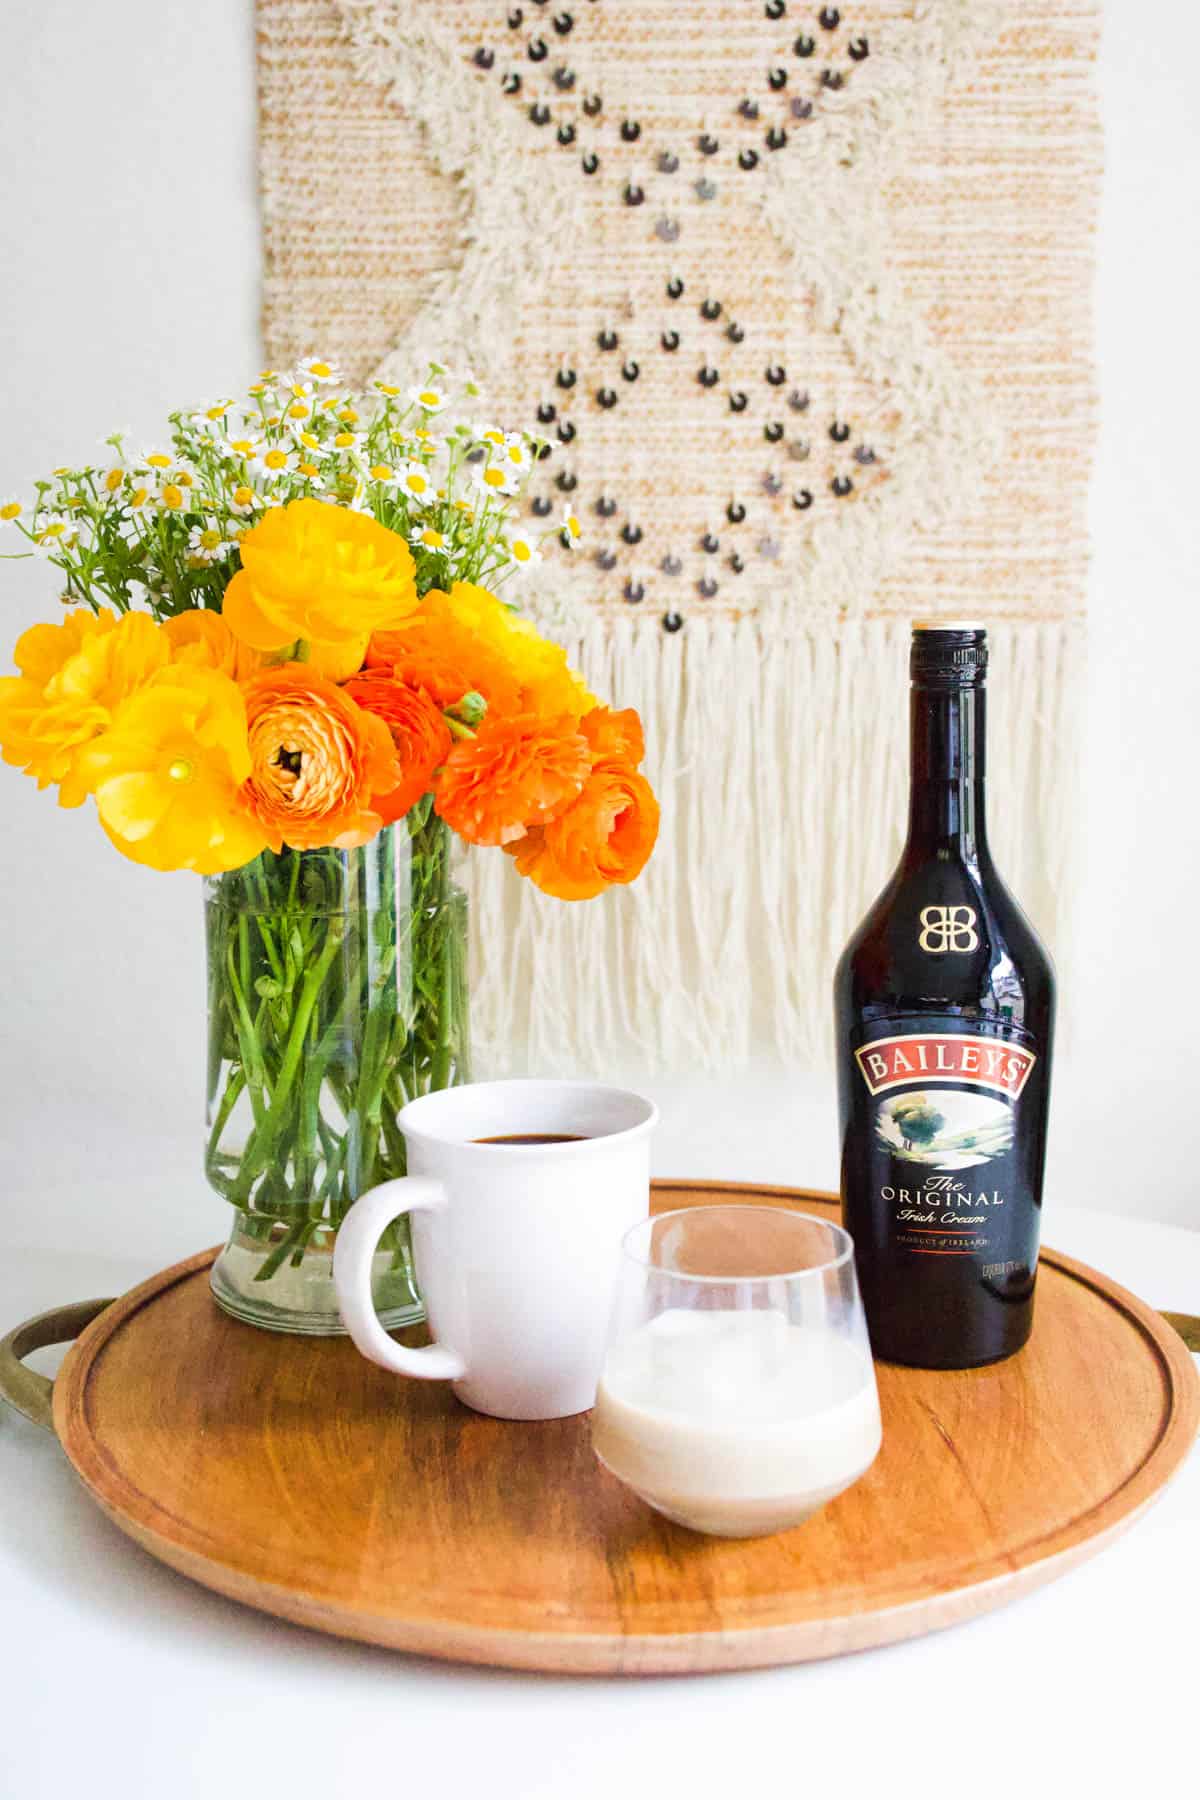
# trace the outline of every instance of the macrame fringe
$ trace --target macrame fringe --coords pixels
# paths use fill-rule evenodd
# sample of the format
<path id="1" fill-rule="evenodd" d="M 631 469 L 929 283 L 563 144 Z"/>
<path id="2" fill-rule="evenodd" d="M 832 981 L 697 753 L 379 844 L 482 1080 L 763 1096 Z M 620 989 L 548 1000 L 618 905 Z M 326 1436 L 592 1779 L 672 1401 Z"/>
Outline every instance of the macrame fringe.
<path id="1" fill-rule="evenodd" d="M 906 816 L 908 625 L 896 620 L 852 621 L 840 626 L 693 619 L 675 655 L 654 654 L 658 622 L 618 617 L 587 622 L 568 647 L 597 689 L 638 708 L 655 733 L 646 765 L 662 800 L 664 829 L 655 856 L 639 883 L 591 902 L 568 904 L 541 896 L 501 855 L 474 855 L 466 860 L 473 921 L 473 1024 L 481 1066 L 494 1072 L 587 1073 L 608 1067 L 731 1069 L 766 1054 L 796 1066 L 826 1067 L 831 1059 L 831 980 L 837 956 L 898 855 Z M 1076 843 L 1075 707 L 1083 679 L 1083 628 L 1078 622 L 990 626 L 989 809 L 997 863 L 1050 945 L 1067 910 Z"/>

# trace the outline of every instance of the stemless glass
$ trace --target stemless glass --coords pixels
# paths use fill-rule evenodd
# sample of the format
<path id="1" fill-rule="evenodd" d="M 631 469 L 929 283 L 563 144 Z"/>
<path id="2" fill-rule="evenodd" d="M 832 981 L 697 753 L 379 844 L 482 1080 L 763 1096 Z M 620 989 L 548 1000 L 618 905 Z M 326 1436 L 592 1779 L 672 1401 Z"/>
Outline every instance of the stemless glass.
<path id="1" fill-rule="evenodd" d="M 797 1525 L 861 1477 L 881 1447 L 881 1425 L 874 1371 L 849 1235 L 837 1225 L 783 1206 L 716 1205 L 682 1209 L 647 1220 L 625 1234 L 605 1362 L 593 1416 L 593 1446 L 602 1465 L 664 1516 L 700 1532 L 729 1537 L 757 1536 Z"/>

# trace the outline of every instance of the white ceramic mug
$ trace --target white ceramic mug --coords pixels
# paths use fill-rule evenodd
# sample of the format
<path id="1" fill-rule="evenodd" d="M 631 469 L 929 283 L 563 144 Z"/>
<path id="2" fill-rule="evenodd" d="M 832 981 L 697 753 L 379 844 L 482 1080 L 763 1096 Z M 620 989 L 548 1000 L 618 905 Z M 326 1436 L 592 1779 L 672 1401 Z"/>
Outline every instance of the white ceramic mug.
<path id="1" fill-rule="evenodd" d="M 415 1099 L 398 1115 L 408 1151 L 408 1174 L 361 1195 L 338 1230 L 333 1275 L 342 1317 L 361 1354 L 400 1375 L 451 1381 L 458 1398 L 479 1412 L 519 1421 L 573 1415 L 592 1407 L 601 1369 L 622 1236 L 649 1213 L 649 1138 L 657 1119 L 657 1108 L 634 1093 L 582 1082 L 515 1080 L 454 1087 Z M 416 1273 L 435 1343 L 425 1348 L 406 1348 L 386 1335 L 371 1299 L 371 1260 L 388 1225 L 403 1213 L 411 1213 Z M 563 1136 L 577 1141 L 524 1144 L 479 1142 L 518 1135 Z"/>

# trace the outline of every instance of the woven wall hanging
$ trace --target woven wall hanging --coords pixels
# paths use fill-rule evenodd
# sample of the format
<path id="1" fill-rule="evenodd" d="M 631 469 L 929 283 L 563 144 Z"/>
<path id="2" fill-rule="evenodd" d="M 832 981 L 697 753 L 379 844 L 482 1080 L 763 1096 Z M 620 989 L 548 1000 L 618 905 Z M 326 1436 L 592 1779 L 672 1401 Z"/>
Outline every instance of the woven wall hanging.
<path id="1" fill-rule="evenodd" d="M 1099 0 L 860 0 L 841 8 L 752 0 L 259 0 L 259 41 L 266 351 L 278 363 L 320 347 L 354 376 L 413 372 L 429 355 L 475 370 L 487 415 L 552 439 L 528 497 L 532 515 L 552 522 L 568 499 L 587 529 L 582 551 L 549 554 L 525 593 L 589 671 L 645 716 L 665 835 L 643 882 L 593 905 L 556 906 L 513 877 L 504 857 L 474 859 L 478 1031 L 484 1045 L 548 1071 L 608 1062 L 728 1066 L 761 1051 L 817 1062 L 826 1054 L 832 962 L 896 852 L 905 809 L 907 622 L 928 613 L 984 618 L 993 630 L 992 814 L 1001 867 L 1061 955 L 1067 939 L 1086 553 L 1084 509 L 1093 419 L 1089 288 L 1100 153 L 1094 76 Z"/>

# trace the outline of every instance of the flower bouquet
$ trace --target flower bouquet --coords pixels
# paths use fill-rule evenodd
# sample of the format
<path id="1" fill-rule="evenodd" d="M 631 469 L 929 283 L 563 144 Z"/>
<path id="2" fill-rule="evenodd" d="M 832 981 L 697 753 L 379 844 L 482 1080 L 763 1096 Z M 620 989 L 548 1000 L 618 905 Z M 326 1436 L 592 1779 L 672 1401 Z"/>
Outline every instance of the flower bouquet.
<path id="1" fill-rule="evenodd" d="M 564 656 L 501 596 L 506 584 L 541 560 L 542 545 L 519 528 L 518 497 L 541 447 L 536 440 L 453 415 L 476 391 L 435 364 L 423 386 L 347 392 L 331 365 L 314 357 L 289 374 L 265 371 L 244 399 L 171 415 L 168 442 L 131 455 L 121 432 L 110 436 L 102 464 L 56 470 L 30 501 L 0 503 L 0 519 L 61 573 L 64 621 L 31 626 L 15 645 L 16 676 L 0 680 L 0 751 L 71 808 L 93 799 L 103 830 L 121 853 L 155 870 L 191 870 L 205 876 L 209 983 L 207 1178 L 235 1209 L 232 1236 L 213 1272 L 214 1293 L 237 1316 L 285 1330 L 338 1330 L 329 1258 L 338 1224 L 361 1191 L 405 1171 L 397 1111 L 414 1095 L 468 1078 L 465 900 L 452 879 L 452 839 L 506 851 L 520 874 L 559 900 L 585 900 L 637 877 L 655 845 L 659 808 L 644 775 L 641 721 L 600 704 Z M 421 1316 L 403 1223 L 378 1257 L 377 1303 L 389 1324 Z M 570 549 L 580 526 L 569 512 L 550 531 Z"/>

